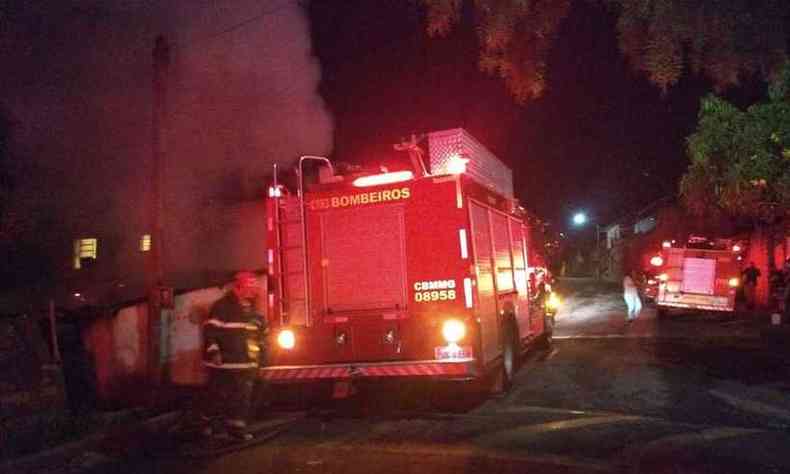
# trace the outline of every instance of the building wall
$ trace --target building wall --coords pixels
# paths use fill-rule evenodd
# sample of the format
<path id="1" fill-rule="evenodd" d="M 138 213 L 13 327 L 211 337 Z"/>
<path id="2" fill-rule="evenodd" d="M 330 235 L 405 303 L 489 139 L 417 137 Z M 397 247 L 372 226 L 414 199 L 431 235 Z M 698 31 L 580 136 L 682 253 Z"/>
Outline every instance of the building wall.
<path id="1" fill-rule="evenodd" d="M 209 206 L 200 213 L 191 217 L 195 224 L 188 234 L 169 237 L 165 228 L 167 243 L 163 265 L 165 272 L 165 284 L 179 290 L 204 287 L 226 281 L 238 270 L 260 270 L 265 268 L 265 234 L 266 219 L 264 200 L 260 199 L 223 206 Z M 79 235 L 98 238 L 98 256 L 95 262 L 79 270 L 73 268 L 73 240 L 63 239 L 61 246 L 64 250 L 58 260 L 63 261 L 63 277 L 53 296 L 58 306 L 70 308 L 88 305 L 115 308 L 127 302 L 146 297 L 149 285 L 147 275 L 150 270 L 150 252 L 142 252 L 139 248 L 140 235 L 131 231 L 126 233 L 88 232 Z"/>
<path id="2" fill-rule="evenodd" d="M 147 356 L 149 348 L 149 323 L 148 304 L 142 303 L 126 307 L 114 313 L 106 313 L 86 323 L 82 335 L 83 342 L 93 367 L 96 395 L 102 403 L 115 402 L 132 404 L 146 401 L 148 394 L 142 388 L 147 386 L 147 381 L 151 372 Z"/>
<path id="3" fill-rule="evenodd" d="M 175 295 L 174 308 L 161 312 L 162 325 L 151 324 L 148 304 L 144 302 L 124 307 L 117 311 L 96 318 L 86 324 L 82 337 L 95 369 L 96 391 L 100 402 L 111 405 L 149 403 L 157 401 L 150 398 L 156 394 L 155 387 L 160 384 L 183 387 L 200 386 L 206 382 L 206 373 L 202 363 L 202 324 L 208 319 L 211 305 L 224 295 L 228 288 L 220 286 L 194 290 Z M 261 295 L 266 294 L 265 276 L 261 276 Z M 258 312 L 265 314 L 262 305 Z M 259 304 L 265 303 L 261 296 Z"/>

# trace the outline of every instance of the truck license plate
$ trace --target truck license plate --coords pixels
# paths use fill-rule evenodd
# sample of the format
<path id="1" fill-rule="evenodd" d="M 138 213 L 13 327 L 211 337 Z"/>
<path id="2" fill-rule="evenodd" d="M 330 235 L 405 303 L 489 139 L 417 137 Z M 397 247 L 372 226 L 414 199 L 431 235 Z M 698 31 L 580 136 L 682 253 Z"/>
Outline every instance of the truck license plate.
<path id="1" fill-rule="evenodd" d="M 472 350 L 471 346 L 446 345 L 448 346 L 443 346 L 435 347 L 435 359 L 439 360 L 452 359 L 463 359 L 472 357 Z"/>

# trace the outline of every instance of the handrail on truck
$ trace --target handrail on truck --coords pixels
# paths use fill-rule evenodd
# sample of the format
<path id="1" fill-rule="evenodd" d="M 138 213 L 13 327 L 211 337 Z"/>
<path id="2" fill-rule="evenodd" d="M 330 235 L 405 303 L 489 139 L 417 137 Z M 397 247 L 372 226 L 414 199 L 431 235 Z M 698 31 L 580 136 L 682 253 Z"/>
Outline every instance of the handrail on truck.
<path id="1" fill-rule="evenodd" d="M 303 265 L 305 297 L 305 321 L 306 325 L 310 326 L 309 281 L 307 269 L 308 263 L 307 232 L 307 228 L 305 216 L 305 206 L 303 194 L 303 161 L 310 160 L 320 161 L 324 163 L 329 167 L 332 174 L 334 175 L 334 169 L 329 159 L 325 157 L 319 156 L 305 155 L 300 157 L 298 167 L 299 175 L 298 192 L 298 196 L 300 207 L 300 214 L 302 227 L 303 261 Z"/>

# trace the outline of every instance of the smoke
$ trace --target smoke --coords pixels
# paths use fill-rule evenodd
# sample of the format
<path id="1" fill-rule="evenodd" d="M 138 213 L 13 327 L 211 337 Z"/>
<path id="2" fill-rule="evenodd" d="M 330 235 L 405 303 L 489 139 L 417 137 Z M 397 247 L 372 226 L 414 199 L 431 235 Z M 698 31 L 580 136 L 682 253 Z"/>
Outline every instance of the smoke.
<path id="1" fill-rule="evenodd" d="M 0 78 L 0 102 L 14 119 L 14 155 L 27 163 L 15 178 L 24 203 L 37 202 L 26 214 L 33 220 L 44 213 L 60 223 L 64 234 L 101 232 L 112 237 L 143 232 L 151 228 L 146 207 L 150 199 L 152 159 L 153 76 L 152 53 L 156 36 L 164 35 L 170 45 L 171 59 L 167 75 L 167 120 L 163 123 L 165 203 L 172 249 L 180 246 L 182 236 L 195 236 L 196 219 L 208 208 L 261 197 L 265 179 L 275 162 L 287 167 L 303 154 L 328 154 L 332 147 L 332 119 L 317 91 L 321 69 L 312 53 L 308 21 L 302 3 L 294 0 L 186 0 L 162 2 L 151 0 L 64 0 L 57 2 L 34 0 L 7 6 L 0 13 L 0 59 L 4 72 Z M 197 249 L 189 245 L 181 248 L 184 254 Z"/>

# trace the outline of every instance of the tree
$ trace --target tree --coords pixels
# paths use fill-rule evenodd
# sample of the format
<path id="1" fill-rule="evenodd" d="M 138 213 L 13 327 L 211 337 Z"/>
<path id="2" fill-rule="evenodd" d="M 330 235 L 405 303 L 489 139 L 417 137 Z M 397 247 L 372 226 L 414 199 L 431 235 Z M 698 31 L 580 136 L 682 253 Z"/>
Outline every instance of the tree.
<path id="1" fill-rule="evenodd" d="M 691 72 L 709 78 L 718 92 L 738 84 L 745 75 L 756 75 L 769 79 L 775 75 L 787 56 L 786 22 L 790 16 L 790 3 L 785 0 L 583 0 L 605 4 L 617 18 L 617 30 L 620 49 L 635 71 L 646 74 L 647 78 L 663 91 L 677 83 L 688 66 Z M 502 77 L 516 100 L 521 103 L 542 95 L 547 86 L 547 56 L 556 39 L 562 21 L 573 7 L 571 0 L 471 0 L 480 44 L 479 63 L 481 70 Z M 427 9 L 426 28 L 429 36 L 445 36 L 462 21 L 464 0 L 418 0 Z"/>
<path id="2" fill-rule="evenodd" d="M 744 110 L 717 96 L 710 95 L 702 100 L 697 129 L 688 139 L 688 153 L 691 163 L 681 182 L 681 195 L 688 208 L 697 214 L 716 212 L 769 224 L 784 217 L 790 207 L 790 62 L 788 62 L 769 88 L 768 100 L 751 106 Z"/>
<path id="3" fill-rule="evenodd" d="M 787 62 L 769 87 L 767 100 L 750 106 L 744 110 L 717 96 L 711 95 L 702 100 L 697 129 L 688 139 L 688 155 L 691 162 L 686 173 L 681 180 L 681 197 L 688 210 L 697 215 L 719 214 L 747 220 L 765 236 L 768 268 L 773 268 L 773 235 L 790 216 L 790 62 Z"/>

